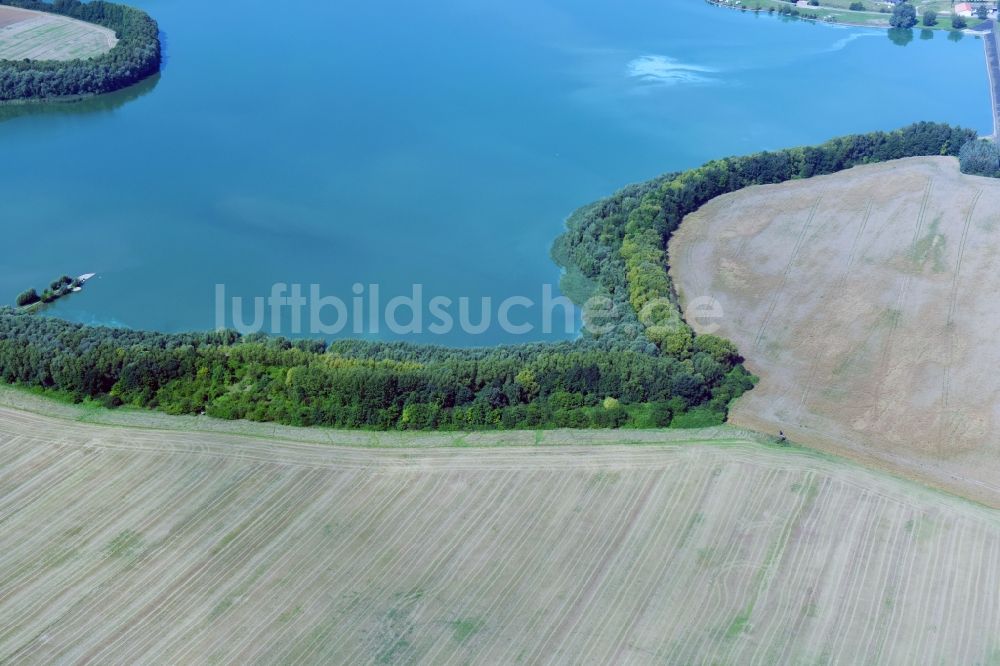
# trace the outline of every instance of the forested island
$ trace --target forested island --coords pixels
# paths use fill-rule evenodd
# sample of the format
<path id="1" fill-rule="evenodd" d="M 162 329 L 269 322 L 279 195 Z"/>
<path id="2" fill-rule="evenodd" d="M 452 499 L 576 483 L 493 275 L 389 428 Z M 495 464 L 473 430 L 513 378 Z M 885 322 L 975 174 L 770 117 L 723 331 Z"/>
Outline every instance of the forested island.
<path id="1" fill-rule="evenodd" d="M 33 100 L 88 96 L 116 91 L 136 83 L 158 72 L 161 64 L 161 48 L 157 23 L 146 13 L 133 7 L 97 0 L 85 3 L 74 0 L 60 0 L 50 3 L 33 0 L 0 0 L 0 5 L 56 14 L 106 27 L 115 31 L 118 41 L 108 52 L 92 58 L 61 61 L 49 60 L 0 60 L 0 101 Z"/>
<path id="2" fill-rule="evenodd" d="M 234 332 L 164 334 L 85 326 L 0 308 L 0 380 L 61 394 L 75 401 L 96 400 L 109 407 L 125 405 L 182 414 L 205 414 L 226 419 L 248 419 L 288 424 L 381 429 L 478 429 L 700 426 L 722 423 L 731 402 L 753 386 L 756 379 L 743 367 L 740 353 L 729 341 L 710 335 L 696 336 L 681 316 L 668 272 L 665 247 L 685 216 L 717 196 L 753 185 L 770 184 L 835 172 L 855 166 L 907 157 L 934 155 L 958 156 L 963 147 L 976 140 L 976 132 L 943 124 L 918 123 L 900 130 L 848 136 L 819 145 L 723 159 L 626 188 L 573 214 L 552 252 L 573 285 L 565 290 L 579 303 L 598 294 L 608 300 L 616 313 L 616 324 L 601 334 L 586 331 L 580 340 L 563 343 L 539 343 L 478 349 L 457 349 L 400 343 L 295 341 L 259 335 L 243 337 Z"/>

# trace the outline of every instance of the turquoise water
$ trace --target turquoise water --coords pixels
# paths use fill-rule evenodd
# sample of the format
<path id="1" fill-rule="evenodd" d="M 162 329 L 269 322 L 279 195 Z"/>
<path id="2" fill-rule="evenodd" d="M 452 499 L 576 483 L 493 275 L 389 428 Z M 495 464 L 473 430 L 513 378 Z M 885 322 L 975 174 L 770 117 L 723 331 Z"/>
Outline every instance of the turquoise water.
<path id="1" fill-rule="evenodd" d="M 410 292 L 412 283 L 422 283 L 425 295 L 541 298 L 542 285 L 559 281 L 547 251 L 570 211 L 623 185 L 725 155 L 820 141 L 837 134 L 897 127 L 924 118 L 992 131 L 982 42 L 969 36 L 954 42 L 941 33 L 900 46 L 881 32 L 796 22 L 714 8 L 698 0 L 599 2 L 592 0 L 474 0 L 361 3 L 143 1 L 164 30 L 167 63 L 159 79 L 93 103 L 0 110 L 0 219 L 5 241 L 0 303 L 61 274 L 100 273 L 87 290 L 62 301 L 48 311 L 73 320 L 172 331 L 215 327 L 216 284 L 225 284 L 227 296 L 267 296 L 274 282 L 319 284 L 323 293 L 350 299 L 352 285 L 378 283 L 384 299 Z M 483 335 L 426 333 L 409 339 L 463 345 L 569 337 L 572 332 L 508 334 L 494 326 Z M 369 337 L 397 338 L 383 328 Z"/>

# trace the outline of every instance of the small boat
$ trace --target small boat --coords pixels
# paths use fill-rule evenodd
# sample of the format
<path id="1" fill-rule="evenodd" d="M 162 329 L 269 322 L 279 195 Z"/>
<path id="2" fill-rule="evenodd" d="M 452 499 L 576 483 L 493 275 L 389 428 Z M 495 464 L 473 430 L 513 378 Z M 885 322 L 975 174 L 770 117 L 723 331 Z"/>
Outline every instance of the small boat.
<path id="1" fill-rule="evenodd" d="M 81 292 L 84 284 L 91 279 L 96 276 L 96 273 L 89 273 L 81 275 L 77 278 L 75 282 L 77 286 L 72 287 L 70 291 L 73 292 Z"/>

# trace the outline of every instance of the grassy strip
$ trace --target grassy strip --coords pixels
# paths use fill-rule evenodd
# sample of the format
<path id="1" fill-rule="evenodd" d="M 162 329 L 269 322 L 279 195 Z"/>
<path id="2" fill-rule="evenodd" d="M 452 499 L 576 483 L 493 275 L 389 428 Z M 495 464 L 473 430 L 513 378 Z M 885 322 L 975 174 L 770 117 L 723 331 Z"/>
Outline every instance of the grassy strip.
<path id="1" fill-rule="evenodd" d="M 882 468 L 873 468 L 851 459 L 791 442 L 779 442 L 774 436 L 752 430 L 726 425 L 686 430 L 676 429 L 644 430 L 571 430 L 432 432 L 368 432 L 312 427 L 277 426 L 254 422 L 221 420 L 208 417 L 173 416 L 137 409 L 107 410 L 94 401 L 75 405 L 68 396 L 59 396 L 17 386 L 0 384 L 0 407 L 37 415 L 56 420 L 124 430 L 139 430 L 196 435 L 200 434 L 229 436 L 283 444 L 298 444 L 388 451 L 412 449 L 470 449 L 600 447 L 622 447 L 651 448 L 669 446 L 727 448 L 757 447 L 796 460 L 846 467 L 878 477 L 891 478 L 938 499 L 963 502 L 986 510 L 996 518 L 996 512 L 988 505 Z"/>
<path id="2" fill-rule="evenodd" d="M 175 416 L 127 406 L 110 411 L 91 399 L 76 404 L 70 394 L 0 383 L 0 406 L 65 421 L 125 429 L 136 428 L 169 432 L 189 432 L 251 437 L 276 441 L 316 444 L 346 444 L 368 448 L 439 447 L 489 448 L 515 446 L 638 445 L 660 445 L 674 443 L 722 443 L 735 444 L 751 442 L 777 446 L 772 437 L 726 425 L 700 427 L 693 423 L 689 428 L 626 430 L 563 430 L 399 432 L 340 430 L 330 428 L 285 426 L 247 421 L 229 421 L 206 416 Z"/>

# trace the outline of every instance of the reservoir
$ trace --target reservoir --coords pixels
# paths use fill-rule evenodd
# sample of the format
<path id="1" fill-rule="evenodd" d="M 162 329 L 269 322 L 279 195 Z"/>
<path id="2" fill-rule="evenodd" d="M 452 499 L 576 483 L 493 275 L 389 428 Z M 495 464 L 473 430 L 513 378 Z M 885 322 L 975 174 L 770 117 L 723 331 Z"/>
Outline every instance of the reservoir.
<path id="1" fill-rule="evenodd" d="M 57 302 L 47 313 L 74 321 L 168 331 L 214 329 L 218 288 L 246 300 L 269 295 L 275 283 L 313 285 L 348 302 L 354 286 L 376 285 L 384 301 L 420 286 L 424 296 L 541 300 L 544 285 L 558 285 L 559 273 L 548 252 L 568 213 L 625 185 L 722 156 L 814 143 L 846 133 L 892 129 L 922 119 L 993 131 L 982 40 L 939 31 L 890 37 L 883 31 L 816 24 L 717 8 L 697 0 L 458 0 L 302 3 L 135 0 L 161 23 L 166 59 L 163 74 L 132 89 L 82 103 L 0 108 L 0 221 L 5 249 L 0 280 L 0 303 L 10 303 L 27 286 L 43 287 L 53 275 L 98 273 L 87 289 Z M 512 333 L 493 327 L 481 334 L 456 331 L 404 336 L 411 341 L 466 346 L 572 337 L 572 331 Z M 383 327 L 359 335 L 386 340 L 400 337 Z"/>

